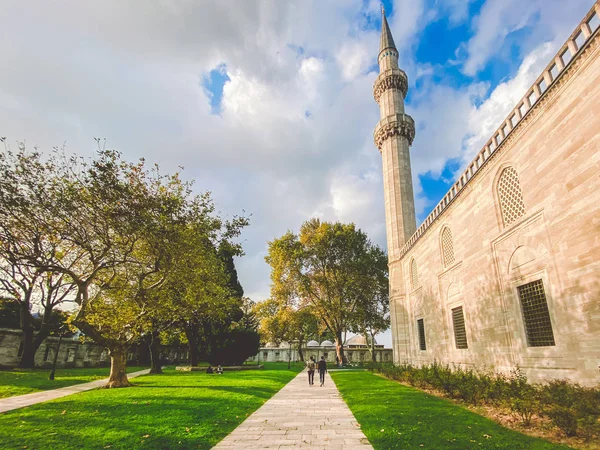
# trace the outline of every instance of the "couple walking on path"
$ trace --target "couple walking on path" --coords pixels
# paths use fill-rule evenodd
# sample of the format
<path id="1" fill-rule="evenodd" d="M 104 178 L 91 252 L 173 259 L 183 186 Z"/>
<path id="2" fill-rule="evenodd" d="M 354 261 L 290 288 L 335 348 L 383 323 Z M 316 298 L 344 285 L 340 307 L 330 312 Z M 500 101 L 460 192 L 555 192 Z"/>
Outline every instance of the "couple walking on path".
<path id="1" fill-rule="evenodd" d="M 323 387 L 325 379 L 325 374 L 327 371 L 327 365 L 323 355 L 318 363 L 316 363 L 314 358 L 312 355 L 307 363 L 308 375 L 309 386 L 313 387 L 312 386 L 314 383 L 314 375 L 315 369 L 318 369 L 320 376 L 320 386 Z"/>

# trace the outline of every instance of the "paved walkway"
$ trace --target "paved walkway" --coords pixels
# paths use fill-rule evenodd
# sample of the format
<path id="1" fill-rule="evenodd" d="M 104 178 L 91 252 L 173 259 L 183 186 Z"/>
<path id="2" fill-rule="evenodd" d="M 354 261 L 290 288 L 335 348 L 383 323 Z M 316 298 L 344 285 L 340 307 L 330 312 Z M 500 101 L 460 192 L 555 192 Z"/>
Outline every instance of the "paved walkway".
<path id="1" fill-rule="evenodd" d="M 94 389 L 102 386 L 108 382 L 107 378 L 86 383 L 78 384 L 57 389 L 10 397 L 0 400 L 0 413 L 55 399 L 70 395 L 76 393 Z M 139 371 L 127 374 L 129 379 L 149 373 L 149 369 Z"/>
<path id="2" fill-rule="evenodd" d="M 320 387 L 318 383 L 318 373 L 315 374 L 315 384 L 312 388 L 308 386 L 306 371 L 303 371 L 249 417 L 229 435 L 213 448 L 217 450 L 234 449 L 238 450 L 263 449 L 291 449 L 296 448 L 354 450 L 362 450 L 373 449 L 359 427 L 353 415 L 342 399 L 329 374 L 326 375 L 325 387 Z"/>

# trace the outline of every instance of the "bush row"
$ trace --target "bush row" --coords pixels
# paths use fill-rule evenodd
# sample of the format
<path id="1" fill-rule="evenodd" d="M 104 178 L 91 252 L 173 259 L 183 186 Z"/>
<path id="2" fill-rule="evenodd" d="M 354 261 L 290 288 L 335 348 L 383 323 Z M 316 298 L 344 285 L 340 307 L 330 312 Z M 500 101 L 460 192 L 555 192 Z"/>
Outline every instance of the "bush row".
<path id="1" fill-rule="evenodd" d="M 378 372 L 387 377 L 418 388 L 433 389 L 439 391 L 452 398 L 461 400 L 474 406 L 483 404 L 507 407 L 526 425 L 530 424 L 533 415 L 546 416 L 568 436 L 580 435 L 588 441 L 600 430 L 599 422 L 600 414 L 600 390 L 581 386 L 565 380 L 555 380 L 542 384 L 533 384 L 528 382 L 526 377 L 518 367 L 508 375 L 482 370 L 446 365 L 435 362 L 429 365 L 416 366 L 406 363 L 397 365 L 376 363 L 367 364 L 368 369 Z"/>

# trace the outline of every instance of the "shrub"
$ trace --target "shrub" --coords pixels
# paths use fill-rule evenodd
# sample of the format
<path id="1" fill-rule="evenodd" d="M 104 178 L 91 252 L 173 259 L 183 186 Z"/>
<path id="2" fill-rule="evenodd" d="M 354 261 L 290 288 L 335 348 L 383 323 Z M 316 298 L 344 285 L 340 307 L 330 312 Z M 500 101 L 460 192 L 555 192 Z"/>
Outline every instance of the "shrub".
<path id="1" fill-rule="evenodd" d="M 513 398 L 510 403 L 511 409 L 521 420 L 524 425 L 528 426 L 530 425 L 533 414 L 540 412 L 541 406 L 536 389 L 530 385 L 523 386 L 517 397 Z"/>
<path id="2" fill-rule="evenodd" d="M 586 441 L 590 441 L 595 433 L 598 432 L 600 427 L 598 423 L 600 416 L 600 392 L 597 390 L 585 388 L 579 388 L 577 397 L 574 406 L 579 427 L 583 430 L 583 434 Z"/>
<path id="3" fill-rule="evenodd" d="M 555 406 L 549 411 L 548 415 L 552 420 L 553 424 L 559 428 L 568 436 L 575 436 L 577 433 L 577 425 L 578 427 L 577 419 L 575 415 L 571 409 L 563 406 Z"/>
<path id="4" fill-rule="evenodd" d="M 498 405 L 506 405 L 525 425 L 529 425 L 534 414 L 545 414 L 550 417 L 554 425 L 561 429 L 568 436 L 574 436 L 580 429 L 587 440 L 591 440 L 600 430 L 600 390 L 585 388 L 564 380 L 554 380 L 542 385 L 528 383 L 530 382 L 518 366 L 507 376 L 503 374 L 449 366 L 436 362 L 418 367 L 405 362 L 397 365 L 389 364 L 373 364 L 370 369 L 381 373 L 389 378 L 421 388 L 432 388 L 440 391 L 452 398 L 460 399 L 472 405 L 487 403 Z"/>

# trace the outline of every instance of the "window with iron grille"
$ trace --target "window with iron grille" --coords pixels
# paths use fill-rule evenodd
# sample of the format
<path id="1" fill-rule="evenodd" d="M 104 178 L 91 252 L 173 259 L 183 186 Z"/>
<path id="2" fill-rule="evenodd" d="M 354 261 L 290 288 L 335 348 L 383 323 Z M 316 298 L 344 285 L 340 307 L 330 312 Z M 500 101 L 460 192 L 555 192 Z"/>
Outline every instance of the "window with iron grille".
<path id="1" fill-rule="evenodd" d="M 412 288 L 414 289 L 418 287 L 419 285 L 418 270 L 416 260 L 412 259 L 410 264 L 411 276 Z"/>
<path id="2" fill-rule="evenodd" d="M 462 306 L 460 306 L 452 309 L 452 316 L 454 331 L 455 341 L 457 349 L 466 349 L 468 348 L 464 315 L 463 311 Z"/>
<path id="3" fill-rule="evenodd" d="M 533 347 L 554 346 L 555 342 L 546 298 L 542 280 L 537 280 L 517 287 L 522 309 L 528 346 Z"/>
<path id="4" fill-rule="evenodd" d="M 424 329 L 424 320 L 422 319 L 418 319 L 417 322 L 418 328 L 419 342 L 419 346 L 420 350 L 426 350 L 425 332 Z"/>
<path id="5" fill-rule="evenodd" d="M 503 221 L 505 226 L 509 225 L 525 214 L 525 207 L 524 203 L 518 175 L 516 171 L 513 167 L 508 167 L 503 170 L 498 183 L 498 195 Z"/>
<path id="6" fill-rule="evenodd" d="M 446 227 L 442 233 L 442 246 L 443 262 L 445 267 L 449 266 L 455 262 L 454 250 L 453 249 L 452 235 L 450 229 Z"/>

